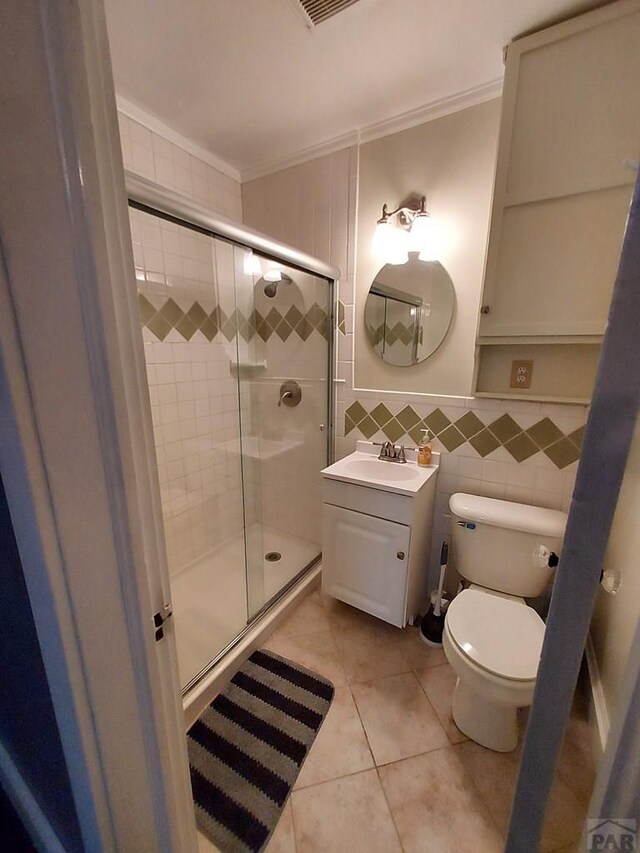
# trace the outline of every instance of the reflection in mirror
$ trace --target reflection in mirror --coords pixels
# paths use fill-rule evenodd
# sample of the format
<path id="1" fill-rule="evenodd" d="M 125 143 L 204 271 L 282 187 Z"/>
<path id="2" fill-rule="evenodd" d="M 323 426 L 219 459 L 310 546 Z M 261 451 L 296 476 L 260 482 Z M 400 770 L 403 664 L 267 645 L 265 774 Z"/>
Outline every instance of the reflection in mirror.
<path id="1" fill-rule="evenodd" d="M 455 293 L 452 281 L 444 267 L 438 262 L 424 262 L 412 253 L 406 263 L 401 265 L 387 264 L 378 272 L 370 288 L 365 307 L 365 324 L 369 341 L 382 360 L 396 366 L 410 366 L 421 362 L 433 354 L 443 341 L 451 325 L 455 304 Z"/>

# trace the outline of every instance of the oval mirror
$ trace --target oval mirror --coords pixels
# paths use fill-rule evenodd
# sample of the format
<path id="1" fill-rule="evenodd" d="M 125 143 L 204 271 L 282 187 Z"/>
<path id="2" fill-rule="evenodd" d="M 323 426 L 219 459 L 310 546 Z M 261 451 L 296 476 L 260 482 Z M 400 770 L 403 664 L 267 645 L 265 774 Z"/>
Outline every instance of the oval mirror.
<path id="1" fill-rule="evenodd" d="M 387 264 L 379 270 L 370 288 L 365 305 L 365 324 L 368 338 L 376 353 L 387 363 L 397 366 L 410 366 L 420 363 L 433 354 L 443 341 L 451 325 L 455 304 L 455 293 L 452 281 L 445 268 L 438 261 L 421 261 L 416 254 L 411 254 L 407 263 L 399 265 Z"/>

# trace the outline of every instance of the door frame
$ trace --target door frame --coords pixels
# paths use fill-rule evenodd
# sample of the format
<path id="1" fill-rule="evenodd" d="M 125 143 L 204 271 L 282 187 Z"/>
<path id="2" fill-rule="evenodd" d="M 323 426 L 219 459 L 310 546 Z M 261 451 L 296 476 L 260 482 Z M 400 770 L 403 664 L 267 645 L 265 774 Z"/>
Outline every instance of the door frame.
<path id="1" fill-rule="evenodd" d="M 617 501 L 640 408 L 640 371 L 629 368 L 640 362 L 640 175 L 633 193 L 585 434 L 568 520 L 561 560 L 553 591 L 532 707 L 527 727 L 506 844 L 506 853 L 527 853 L 539 849 L 546 809 L 584 652 Z M 635 812 L 628 815 L 615 810 L 609 814 L 591 812 L 592 808 L 624 806 L 626 793 L 617 786 L 611 771 L 621 772 L 621 763 L 629 762 L 627 780 L 635 773 L 634 795 L 638 803 L 639 760 L 622 749 L 638 743 L 637 720 L 629 716 L 640 700 L 639 665 L 640 637 L 638 633 L 628 666 L 630 682 L 617 707 L 615 738 L 609 738 L 590 811 L 594 817 L 611 818 L 636 817 Z"/>
<path id="2" fill-rule="evenodd" d="M 0 97 L 12 119 L 0 126 L 0 466 L 74 798 L 85 850 L 196 850 L 197 844 L 173 632 L 168 622 L 163 641 L 156 643 L 152 616 L 170 600 L 149 400 L 133 279 L 133 259 L 104 9 L 100 0 L 55 3 L 39 0 L 7 0 L 0 12 Z M 43 849 L 51 828 L 15 775 L 10 795 Z M 5 782 L 10 776 L 6 762 L 0 769 Z"/>

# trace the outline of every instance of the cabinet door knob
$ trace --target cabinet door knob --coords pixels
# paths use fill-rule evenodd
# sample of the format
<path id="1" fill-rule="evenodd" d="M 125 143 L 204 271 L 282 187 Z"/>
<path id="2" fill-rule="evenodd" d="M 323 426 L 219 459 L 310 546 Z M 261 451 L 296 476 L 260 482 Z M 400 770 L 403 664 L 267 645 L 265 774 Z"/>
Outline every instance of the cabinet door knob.
<path id="1" fill-rule="evenodd" d="M 405 552 L 403 551 L 398 551 L 396 555 L 397 557 L 397 559 L 402 560 L 405 558 Z"/>

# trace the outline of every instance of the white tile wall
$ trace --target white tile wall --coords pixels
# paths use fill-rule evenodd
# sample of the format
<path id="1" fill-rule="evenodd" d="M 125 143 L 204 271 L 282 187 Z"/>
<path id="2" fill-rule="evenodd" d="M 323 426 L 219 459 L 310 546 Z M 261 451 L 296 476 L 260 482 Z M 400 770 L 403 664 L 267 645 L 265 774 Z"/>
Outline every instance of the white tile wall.
<path id="1" fill-rule="evenodd" d="M 208 205 L 216 211 L 242 222 L 241 188 L 239 182 L 129 117 L 119 111 L 118 116 L 123 157 L 125 168 L 192 199 Z"/>
<path id="2" fill-rule="evenodd" d="M 339 458 L 353 452 L 358 435 L 357 430 L 344 437 L 344 411 L 356 399 L 370 409 L 381 401 L 395 414 L 409 403 L 423 417 L 439 406 L 452 420 L 464 413 L 465 409 L 475 410 L 485 423 L 508 412 L 525 428 L 548 415 L 567 433 L 585 423 L 586 413 L 584 407 L 389 392 L 353 389 L 353 322 L 356 212 L 358 171 L 357 149 L 353 148 L 243 184 L 242 191 L 245 222 L 339 266 L 343 274 L 339 288 L 339 297 L 346 307 L 346 335 L 338 335 L 336 406 L 336 453 Z M 436 440 L 433 448 L 442 451 L 442 467 L 439 475 L 430 570 L 431 582 L 436 583 L 441 540 L 449 536 L 448 499 L 453 492 L 461 491 L 567 510 L 574 483 L 577 462 L 560 472 L 542 452 L 522 463 L 516 463 L 504 448 L 499 448 L 484 461 L 468 443 L 449 454 Z M 385 440 L 380 432 L 372 440 Z"/>

